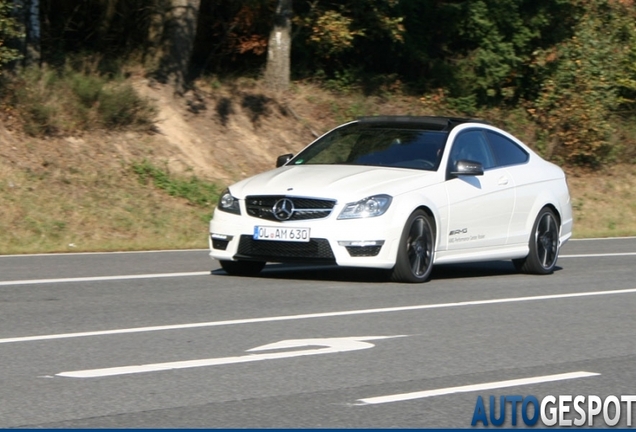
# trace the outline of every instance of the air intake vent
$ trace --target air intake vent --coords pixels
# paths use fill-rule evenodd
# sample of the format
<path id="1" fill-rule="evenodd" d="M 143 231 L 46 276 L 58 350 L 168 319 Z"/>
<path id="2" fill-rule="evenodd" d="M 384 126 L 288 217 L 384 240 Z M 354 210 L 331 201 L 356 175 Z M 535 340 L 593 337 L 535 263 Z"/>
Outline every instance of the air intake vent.
<path id="1" fill-rule="evenodd" d="M 254 240 L 250 235 L 242 235 L 240 241 L 236 257 L 234 258 L 252 259 L 273 262 L 292 262 L 297 261 L 308 262 L 335 263 L 335 258 L 327 239 L 312 239 L 308 242 L 293 242 L 258 240 Z"/>

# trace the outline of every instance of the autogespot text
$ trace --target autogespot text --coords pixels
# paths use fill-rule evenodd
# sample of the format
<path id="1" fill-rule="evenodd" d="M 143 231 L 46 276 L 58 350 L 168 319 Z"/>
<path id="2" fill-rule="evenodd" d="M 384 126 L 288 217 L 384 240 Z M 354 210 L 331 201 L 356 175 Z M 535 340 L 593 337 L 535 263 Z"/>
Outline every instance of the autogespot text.
<path id="1" fill-rule="evenodd" d="M 585 396 L 581 395 L 548 395 L 539 400 L 536 396 L 507 395 L 498 397 L 490 396 L 486 401 L 482 396 L 478 396 L 471 423 L 472 426 L 533 426 L 540 422 L 545 426 L 562 426 L 566 427 L 579 426 L 601 426 L 601 421 L 607 426 L 625 425 L 631 427 L 634 423 L 633 418 L 634 412 L 633 405 L 636 400 L 636 395 L 608 396 L 604 398 L 594 395 Z M 504 424 L 508 418 L 510 423 Z"/>

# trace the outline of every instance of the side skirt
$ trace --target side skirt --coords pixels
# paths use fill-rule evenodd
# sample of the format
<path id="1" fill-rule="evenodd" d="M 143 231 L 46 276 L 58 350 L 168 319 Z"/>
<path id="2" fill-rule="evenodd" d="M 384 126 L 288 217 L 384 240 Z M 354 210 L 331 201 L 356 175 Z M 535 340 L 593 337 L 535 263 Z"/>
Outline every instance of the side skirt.
<path id="1" fill-rule="evenodd" d="M 445 264 L 467 262 L 473 262 L 495 260 L 505 260 L 523 258 L 527 256 L 529 252 L 529 248 L 527 244 L 519 244 L 517 245 L 509 245 L 503 248 L 499 247 L 494 247 L 454 251 L 437 251 L 435 257 L 434 264 Z"/>

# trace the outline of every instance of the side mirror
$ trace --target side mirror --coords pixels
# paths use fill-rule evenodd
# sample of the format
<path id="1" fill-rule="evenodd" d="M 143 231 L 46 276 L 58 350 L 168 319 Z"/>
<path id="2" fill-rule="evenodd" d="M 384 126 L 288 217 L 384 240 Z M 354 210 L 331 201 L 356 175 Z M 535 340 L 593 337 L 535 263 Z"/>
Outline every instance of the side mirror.
<path id="1" fill-rule="evenodd" d="M 483 167 L 481 163 L 474 161 L 464 160 L 457 161 L 455 169 L 450 172 L 450 176 L 461 176 L 459 175 L 468 176 L 479 176 L 484 174 Z"/>
<path id="2" fill-rule="evenodd" d="M 293 154 L 289 153 L 291 154 L 286 154 L 279 156 L 278 157 L 276 161 L 276 167 L 280 167 L 284 165 L 290 160 L 292 159 L 293 155 Z"/>

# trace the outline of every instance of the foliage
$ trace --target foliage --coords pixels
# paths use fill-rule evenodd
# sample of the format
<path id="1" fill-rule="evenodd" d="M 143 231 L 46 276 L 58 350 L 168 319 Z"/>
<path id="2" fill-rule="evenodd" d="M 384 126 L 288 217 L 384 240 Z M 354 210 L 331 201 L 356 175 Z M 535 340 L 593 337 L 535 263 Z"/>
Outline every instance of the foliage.
<path id="1" fill-rule="evenodd" d="M 97 129 L 129 128 L 147 130 L 152 127 L 156 110 L 149 102 L 138 95 L 129 83 L 121 78 L 110 79 L 102 76 L 75 71 L 67 67 L 60 70 L 45 68 L 29 68 L 20 75 L 10 81 L 10 103 L 23 120 L 25 131 L 33 136 L 74 134 L 78 131 Z"/>
<path id="2" fill-rule="evenodd" d="M 319 15 L 313 21 L 310 17 L 305 20 L 306 25 L 311 26 L 311 31 L 309 39 L 310 43 L 314 44 L 318 52 L 323 56 L 327 58 L 334 55 L 342 53 L 353 47 L 353 41 L 356 36 L 364 36 L 364 30 L 351 30 L 352 19 L 343 15 L 340 11 L 328 10 Z"/>
<path id="3" fill-rule="evenodd" d="M 456 23 L 451 28 L 438 50 L 440 58 L 440 68 L 447 73 L 447 78 L 441 83 L 450 91 L 450 96 L 463 99 L 463 105 L 472 98 L 475 104 L 473 108 L 482 105 L 513 104 L 524 98 L 531 98 L 536 90 L 531 62 L 534 52 L 568 36 L 568 28 L 572 18 L 573 7 L 566 7 L 568 0 L 553 0 L 549 2 L 537 2 L 533 0 L 480 0 L 476 1 L 446 4 L 440 12 L 454 19 Z"/>
<path id="4" fill-rule="evenodd" d="M 0 73 L 1 73 L 3 66 L 13 61 L 17 60 L 21 57 L 19 51 L 13 48 L 7 47 L 7 42 L 13 39 L 22 37 L 19 25 L 11 15 L 12 9 L 12 5 L 11 0 L 0 0 Z"/>
<path id="5" fill-rule="evenodd" d="M 323 70 L 329 76 L 348 68 L 361 70 L 367 67 L 376 70 L 386 64 L 386 50 L 404 42 L 405 28 L 403 24 L 404 18 L 400 15 L 397 0 L 352 0 L 347 2 L 335 1 L 325 1 L 309 3 L 299 3 L 295 9 L 296 41 L 302 41 L 296 44 L 297 71 L 301 74 L 304 67 L 309 71 Z M 350 62 L 352 52 L 357 60 L 355 64 Z"/>
<path id="6" fill-rule="evenodd" d="M 633 66 L 636 35 L 633 18 L 626 6 L 620 3 L 606 0 L 586 0 L 584 10 L 575 29 L 575 34 L 552 49 L 539 53 L 536 60 L 537 64 L 550 71 L 542 86 L 539 96 L 531 105 L 530 113 L 543 131 L 539 138 L 547 157 L 578 165 L 599 165 L 611 160 L 617 149 L 616 138 L 617 132 L 613 118 L 619 109 L 630 104 L 629 94 L 633 96 L 635 76 Z"/>
<path id="7" fill-rule="evenodd" d="M 138 175 L 140 182 L 146 184 L 149 180 L 158 188 L 167 192 L 170 196 L 183 198 L 187 200 L 190 204 L 201 207 L 207 207 L 215 204 L 218 199 L 219 194 L 216 186 L 193 176 L 188 180 L 176 178 L 167 171 L 157 167 L 147 160 L 132 164 L 133 171 Z"/>
<path id="8" fill-rule="evenodd" d="M 361 73 L 360 70 L 348 69 L 341 71 L 335 71 L 333 78 L 328 78 L 325 73 L 322 80 L 326 89 L 339 93 L 345 94 L 358 89 L 360 82 L 359 78 Z"/>

